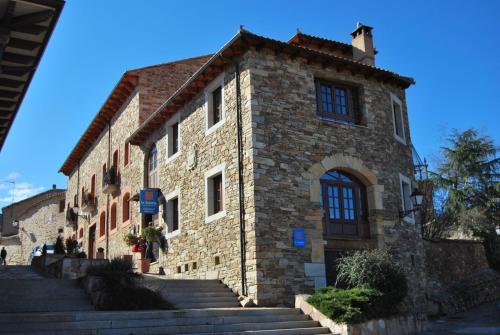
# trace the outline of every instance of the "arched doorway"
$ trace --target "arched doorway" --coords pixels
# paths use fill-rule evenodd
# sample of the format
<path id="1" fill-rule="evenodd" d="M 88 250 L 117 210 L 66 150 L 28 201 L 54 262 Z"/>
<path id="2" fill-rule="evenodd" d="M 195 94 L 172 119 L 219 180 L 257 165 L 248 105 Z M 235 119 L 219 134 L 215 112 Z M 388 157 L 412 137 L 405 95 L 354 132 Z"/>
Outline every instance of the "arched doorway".
<path id="1" fill-rule="evenodd" d="M 326 237 L 359 237 L 362 231 L 361 225 L 367 223 L 368 214 L 366 200 L 366 188 L 357 178 L 347 173 L 336 170 L 331 170 L 322 175 L 320 179 L 321 191 L 321 205 L 324 211 L 323 223 L 323 232 Z"/>
<path id="2" fill-rule="evenodd" d="M 323 211 L 323 238 L 329 242 L 325 248 L 325 261 L 326 279 L 328 285 L 334 285 L 336 280 L 337 273 L 336 272 L 337 261 L 341 254 L 339 247 L 347 241 L 352 245 L 353 242 L 367 236 L 368 228 L 368 211 L 366 197 L 366 188 L 364 184 L 354 176 L 346 172 L 339 170 L 331 170 L 324 173 L 320 178 L 320 188 L 321 196 L 320 200 Z M 327 246 L 334 244 L 333 248 Z"/>

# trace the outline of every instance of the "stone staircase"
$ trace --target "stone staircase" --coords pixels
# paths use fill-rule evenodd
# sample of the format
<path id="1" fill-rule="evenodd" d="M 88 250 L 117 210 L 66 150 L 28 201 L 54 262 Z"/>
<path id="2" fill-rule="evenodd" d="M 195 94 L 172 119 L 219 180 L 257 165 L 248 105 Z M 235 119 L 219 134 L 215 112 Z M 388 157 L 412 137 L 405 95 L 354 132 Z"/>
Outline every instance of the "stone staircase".
<path id="1" fill-rule="evenodd" d="M 232 335 L 240 334 L 265 335 L 301 335 L 330 334 L 328 328 L 321 327 L 318 322 L 311 320 L 298 309 L 286 308 L 237 308 L 198 309 L 162 311 L 122 311 L 104 312 L 100 311 L 44 313 L 0 313 L 0 334 L 53 335 L 161 335 L 176 334 L 205 335 L 211 334 Z"/>
<path id="2" fill-rule="evenodd" d="M 153 275 L 144 275 L 141 281 L 141 285 L 158 292 L 177 309 L 221 308 L 226 307 L 239 307 L 240 305 L 237 297 L 228 287 L 218 280 L 177 279 L 162 279 L 165 277 Z"/>
<path id="3" fill-rule="evenodd" d="M 76 281 L 46 278 L 32 271 L 30 267 L 17 267 L 0 267 L 0 334 L 53 335 L 164 335 L 172 334 L 201 335 L 215 334 L 232 335 L 240 334 L 265 335 L 301 335 L 330 334 L 329 330 L 302 313 L 299 309 L 287 308 L 240 308 L 236 295 L 218 280 L 169 280 L 155 275 L 145 275 L 140 284 L 158 291 L 178 309 L 174 310 L 128 311 L 95 311 L 81 288 L 77 286 Z"/>
<path id="4" fill-rule="evenodd" d="M 9 266 L 5 267 L 0 267 L 0 313 L 29 312 L 85 311 L 94 310 L 82 289 L 78 286 L 76 280 L 65 280 L 46 278 L 36 273 L 28 266 Z"/>

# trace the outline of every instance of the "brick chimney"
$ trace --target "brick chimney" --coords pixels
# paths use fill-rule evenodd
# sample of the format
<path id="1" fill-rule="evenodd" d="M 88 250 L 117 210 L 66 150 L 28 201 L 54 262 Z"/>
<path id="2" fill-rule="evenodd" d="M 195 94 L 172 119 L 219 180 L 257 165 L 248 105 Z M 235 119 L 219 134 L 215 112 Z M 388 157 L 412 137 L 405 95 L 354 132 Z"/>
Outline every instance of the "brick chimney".
<path id="1" fill-rule="evenodd" d="M 52 189 L 55 190 L 56 188 L 56 184 L 52 184 Z"/>
<path id="2" fill-rule="evenodd" d="M 372 27 L 367 26 L 362 24 L 363 23 L 358 22 L 355 30 L 351 34 L 352 38 L 353 54 L 353 59 L 362 63 L 373 66 L 375 65 L 375 54 L 377 53 L 373 46 Z"/>

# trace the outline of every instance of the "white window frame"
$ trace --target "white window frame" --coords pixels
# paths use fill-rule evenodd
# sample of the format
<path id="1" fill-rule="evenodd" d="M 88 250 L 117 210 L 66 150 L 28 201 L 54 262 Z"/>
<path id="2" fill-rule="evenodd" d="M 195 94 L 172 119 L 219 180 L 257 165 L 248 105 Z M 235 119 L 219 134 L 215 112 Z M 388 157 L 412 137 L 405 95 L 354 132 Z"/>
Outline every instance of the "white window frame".
<path id="1" fill-rule="evenodd" d="M 182 142 L 180 112 L 177 112 L 167 121 L 166 126 L 166 164 L 176 159 L 180 155 L 182 146 Z M 173 144 L 173 130 L 172 126 L 176 123 L 178 124 L 178 151 L 174 154 L 172 154 Z"/>
<path id="2" fill-rule="evenodd" d="M 227 194 L 226 189 L 225 168 L 225 164 L 220 164 L 205 172 L 205 223 L 210 223 L 220 219 L 226 215 L 226 202 Z M 214 214 L 210 214 L 213 210 L 213 184 L 211 179 L 218 175 L 222 175 L 223 199 L 223 210 L 219 212 Z"/>
<path id="3" fill-rule="evenodd" d="M 404 175 L 400 173 L 399 175 L 400 193 L 400 205 L 401 211 L 404 211 L 413 209 L 413 205 L 410 198 L 409 203 L 410 207 L 409 208 L 405 208 L 404 188 L 403 184 L 406 183 L 409 187 L 409 191 L 411 195 L 412 189 L 412 183 L 411 179 Z M 413 212 L 401 219 L 404 221 L 408 223 L 414 224 L 415 223 L 415 219 L 414 212 Z"/>
<path id="4" fill-rule="evenodd" d="M 174 237 L 180 235 L 182 226 L 181 221 L 182 223 L 181 216 L 181 202 L 179 189 L 175 189 L 175 190 L 165 195 L 166 205 L 166 220 L 165 224 L 166 228 L 164 236 L 167 240 Z M 176 199 L 178 200 L 178 229 L 174 231 L 169 231 L 169 226 L 172 226 L 173 215 L 172 214 L 172 204 L 171 200 Z"/>
<path id="5" fill-rule="evenodd" d="M 393 128 L 394 138 L 400 142 L 406 145 L 406 139 L 404 115 L 403 110 L 403 106 L 402 102 L 397 96 L 390 92 L 391 108 L 393 124 Z M 397 134 L 397 125 L 395 115 L 394 107 L 394 103 L 396 103 L 399 107 L 400 116 L 401 124 L 400 123 L 402 133 L 402 137 Z"/>
<path id="6" fill-rule="evenodd" d="M 225 113 L 225 101 L 224 97 L 225 93 L 224 80 L 224 73 L 223 73 L 210 83 L 205 89 L 205 111 L 206 109 L 205 118 L 205 135 L 209 135 L 224 124 L 226 118 Z M 212 93 L 221 86 L 221 103 L 222 107 L 221 116 L 221 120 L 217 123 L 213 125 L 213 98 Z"/>

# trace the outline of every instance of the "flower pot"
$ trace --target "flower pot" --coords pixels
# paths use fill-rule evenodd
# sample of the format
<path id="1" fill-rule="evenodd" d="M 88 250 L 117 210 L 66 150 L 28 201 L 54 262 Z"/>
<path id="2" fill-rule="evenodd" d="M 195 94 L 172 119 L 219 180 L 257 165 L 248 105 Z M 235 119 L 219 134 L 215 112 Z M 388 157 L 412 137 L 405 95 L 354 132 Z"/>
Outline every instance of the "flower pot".
<path id="1" fill-rule="evenodd" d="M 134 244 L 133 246 L 132 244 L 132 248 L 131 251 L 135 253 L 138 252 L 143 252 L 145 249 L 144 244 Z"/>
<path id="2" fill-rule="evenodd" d="M 131 255 L 124 255 L 122 256 L 123 260 L 130 262 L 134 261 L 133 260 L 133 256 Z"/>
<path id="3" fill-rule="evenodd" d="M 139 262 L 140 267 L 140 271 L 143 273 L 145 273 L 149 272 L 150 264 L 150 260 L 148 259 L 140 259 Z"/>
<path id="4" fill-rule="evenodd" d="M 99 259 L 104 259 L 104 252 L 98 252 L 100 251 L 96 252 L 96 257 L 94 258 Z"/>

